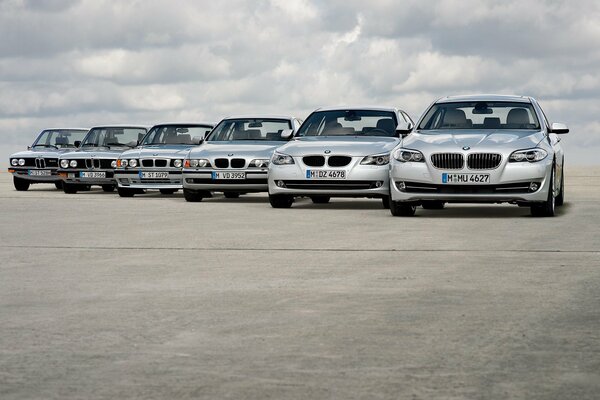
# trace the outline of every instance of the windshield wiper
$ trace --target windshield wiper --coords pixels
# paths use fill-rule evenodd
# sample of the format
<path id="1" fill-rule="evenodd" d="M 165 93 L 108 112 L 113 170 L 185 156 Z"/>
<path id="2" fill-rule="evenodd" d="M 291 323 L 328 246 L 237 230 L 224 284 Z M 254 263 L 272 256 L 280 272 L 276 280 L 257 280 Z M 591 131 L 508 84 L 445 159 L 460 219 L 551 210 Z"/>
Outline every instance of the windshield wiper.
<path id="1" fill-rule="evenodd" d="M 120 143 L 116 142 L 118 143 L 109 143 L 108 142 L 107 147 L 110 146 L 123 146 L 131 148 L 135 147 L 136 146 L 132 146 L 128 144 L 124 144 Z"/>
<path id="2" fill-rule="evenodd" d="M 49 147 L 53 148 L 58 149 L 58 147 L 54 145 L 48 144 L 36 144 L 32 147 L 39 147 L 37 146 L 44 147 Z"/>
<path id="3" fill-rule="evenodd" d="M 94 143 L 89 142 L 81 145 L 81 147 L 91 146 L 96 147 L 100 147 L 111 148 L 107 145 L 102 145 Z"/>

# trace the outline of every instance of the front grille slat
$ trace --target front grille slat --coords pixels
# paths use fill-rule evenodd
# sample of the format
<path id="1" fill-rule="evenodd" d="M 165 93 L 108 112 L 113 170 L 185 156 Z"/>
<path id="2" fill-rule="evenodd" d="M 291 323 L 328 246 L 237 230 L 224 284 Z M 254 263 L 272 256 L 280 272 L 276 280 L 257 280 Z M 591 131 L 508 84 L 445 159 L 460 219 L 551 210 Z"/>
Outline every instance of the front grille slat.
<path id="1" fill-rule="evenodd" d="M 443 169 L 454 170 L 462 169 L 464 165 L 464 158 L 462 154 L 458 153 L 439 153 L 431 155 L 431 161 L 434 167 L 439 169 Z"/>
<path id="2" fill-rule="evenodd" d="M 330 156 L 327 162 L 330 167 L 342 167 L 346 166 L 351 163 L 352 158 L 348 156 Z"/>
<path id="3" fill-rule="evenodd" d="M 325 165 L 325 156 L 316 155 L 314 156 L 304 156 L 303 159 L 304 164 L 308 166 L 315 167 L 321 167 Z"/>
<path id="4" fill-rule="evenodd" d="M 214 161 L 216 169 L 217 168 L 228 168 L 229 166 L 229 159 L 223 158 L 218 158 Z"/>
<path id="5" fill-rule="evenodd" d="M 142 159 L 141 162 L 142 167 L 153 167 L 154 165 L 154 159 Z"/>
<path id="6" fill-rule="evenodd" d="M 244 168 L 246 163 L 245 159 L 235 158 L 233 160 L 232 158 L 230 162 L 231 168 L 238 168 L 236 169 Z"/>
<path id="7" fill-rule="evenodd" d="M 496 169 L 500 165 L 502 158 L 501 154 L 491 153 L 473 153 L 468 155 L 467 160 L 467 165 L 469 169 L 476 170 L 483 170 Z"/>

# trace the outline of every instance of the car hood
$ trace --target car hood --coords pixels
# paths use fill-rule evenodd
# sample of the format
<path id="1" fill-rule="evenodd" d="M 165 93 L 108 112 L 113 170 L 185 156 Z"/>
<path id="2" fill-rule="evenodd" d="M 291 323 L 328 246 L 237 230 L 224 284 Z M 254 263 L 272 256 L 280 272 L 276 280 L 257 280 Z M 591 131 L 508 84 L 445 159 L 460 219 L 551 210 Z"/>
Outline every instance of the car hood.
<path id="1" fill-rule="evenodd" d="M 115 159 L 119 157 L 119 155 L 123 153 L 124 149 L 122 148 L 114 148 L 110 149 L 101 147 L 88 147 L 90 148 L 85 148 L 69 153 L 61 158 L 74 159 L 85 159 L 89 158 L 110 159 Z"/>
<path id="2" fill-rule="evenodd" d="M 309 154 L 320 154 L 328 150 L 333 154 L 342 154 L 350 156 L 363 156 L 389 152 L 401 141 L 397 138 L 389 137 L 354 137 L 308 137 L 298 138 L 282 147 L 277 151 L 293 156 L 303 156 Z"/>
<path id="3" fill-rule="evenodd" d="M 524 149 L 537 146 L 544 137 L 543 133 L 539 131 L 513 130 L 493 130 L 471 131 L 467 133 L 463 131 L 440 130 L 424 132 L 415 131 L 403 139 L 402 146 L 406 148 L 426 151 L 431 150 L 439 151 L 440 149 L 452 151 L 459 150 L 468 147 L 472 150 L 500 150 L 504 149 L 509 150 Z"/>
<path id="4" fill-rule="evenodd" d="M 49 157 L 58 158 L 62 154 L 67 153 L 71 153 L 75 151 L 75 149 L 70 149 L 66 148 L 56 149 L 44 147 L 34 148 L 27 150 L 15 153 L 10 156 L 10 158 L 26 158 Z"/>
<path id="5" fill-rule="evenodd" d="M 149 145 L 126 151 L 120 156 L 123 158 L 137 158 L 141 159 L 146 158 L 161 158 L 184 159 L 191 148 L 196 146 L 178 145 Z"/>
<path id="6" fill-rule="evenodd" d="M 270 158 L 274 150 L 287 142 L 279 141 L 249 141 L 246 140 L 242 141 L 212 142 L 207 142 L 190 152 L 190 158 L 205 158 L 228 157 L 238 157 L 243 158 L 247 157 L 258 158 Z"/>

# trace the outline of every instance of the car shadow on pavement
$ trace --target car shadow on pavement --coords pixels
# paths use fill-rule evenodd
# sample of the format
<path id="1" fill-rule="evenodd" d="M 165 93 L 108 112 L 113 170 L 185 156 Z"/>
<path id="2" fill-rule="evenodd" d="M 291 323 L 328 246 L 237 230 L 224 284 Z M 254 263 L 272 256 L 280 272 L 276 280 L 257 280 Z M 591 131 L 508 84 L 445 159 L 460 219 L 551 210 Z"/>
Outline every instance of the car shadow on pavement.
<path id="1" fill-rule="evenodd" d="M 427 218 L 449 218 L 466 219 L 489 218 L 526 218 L 545 219 L 543 218 L 532 217 L 529 207 L 520 207 L 513 205 L 503 205 L 451 204 L 440 210 L 426 210 L 420 207 L 417 208 L 416 217 Z M 559 217 L 569 212 L 571 206 L 570 203 L 566 203 L 560 207 L 556 207 L 555 216 Z"/>

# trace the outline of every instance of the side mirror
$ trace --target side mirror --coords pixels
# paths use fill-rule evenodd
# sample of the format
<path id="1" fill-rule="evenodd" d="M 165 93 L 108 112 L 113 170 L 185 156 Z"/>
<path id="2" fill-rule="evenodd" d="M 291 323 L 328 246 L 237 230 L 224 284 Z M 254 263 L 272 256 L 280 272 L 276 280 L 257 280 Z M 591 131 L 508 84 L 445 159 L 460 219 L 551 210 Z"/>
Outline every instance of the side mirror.
<path id="1" fill-rule="evenodd" d="M 564 134 L 569 133 L 569 129 L 566 124 L 562 123 L 552 123 L 550 131 L 550 133 L 559 134 Z"/>
<path id="2" fill-rule="evenodd" d="M 413 124 L 410 122 L 406 122 L 402 121 L 397 125 L 396 129 L 396 133 L 398 137 L 405 137 L 412 132 L 413 128 Z"/>
<path id="3" fill-rule="evenodd" d="M 285 140 L 290 140 L 293 136 L 294 132 L 292 129 L 288 129 L 281 132 L 281 138 Z"/>
<path id="4" fill-rule="evenodd" d="M 203 144 L 204 138 L 196 136 L 192 138 L 192 144 L 197 145 Z"/>
<path id="5" fill-rule="evenodd" d="M 32 146 L 27 146 L 27 150 L 31 150 Z"/>
<path id="6" fill-rule="evenodd" d="M 74 146 L 78 148 L 79 146 L 80 148 L 81 142 L 82 141 L 75 141 L 74 144 Z"/>

